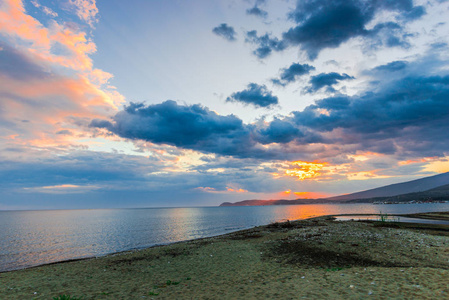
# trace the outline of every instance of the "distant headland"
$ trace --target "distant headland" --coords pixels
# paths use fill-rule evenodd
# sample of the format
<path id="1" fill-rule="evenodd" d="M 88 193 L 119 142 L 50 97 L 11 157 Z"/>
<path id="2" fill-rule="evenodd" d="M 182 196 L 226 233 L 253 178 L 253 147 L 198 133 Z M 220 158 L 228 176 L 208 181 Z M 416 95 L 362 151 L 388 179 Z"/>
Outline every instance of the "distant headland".
<path id="1" fill-rule="evenodd" d="M 309 199 L 300 199 L 288 200 L 284 199 L 274 200 L 246 200 L 233 203 L 227 202 L 220 204 L 220 206 L 255 206 L 278 205 L 318 204 L 341 203 L 409 203 L 432 202 L 437 202 L 449 200 L 449 172 L 419 179 L 402 183 L 394 184 L 354 193 L 327 198 Z"/>

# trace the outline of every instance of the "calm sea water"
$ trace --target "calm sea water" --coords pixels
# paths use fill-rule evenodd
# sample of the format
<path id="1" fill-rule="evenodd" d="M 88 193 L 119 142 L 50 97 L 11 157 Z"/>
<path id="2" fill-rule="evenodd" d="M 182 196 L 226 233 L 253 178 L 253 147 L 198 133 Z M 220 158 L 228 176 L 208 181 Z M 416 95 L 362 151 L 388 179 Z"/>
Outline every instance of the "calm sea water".
<path id="1" fill-rule="evenodd" d="M 126 209 L 68 210 L 28 211 L 0 211 L 0 271 L 12 270 L 54 262 L 79 258 L 98 256 L 116 252 L 142 248 L 186 240 L 223 234 L 229 232 L 283 220 L 294 220 L 329 214 L 374 213 L 408 213 L 438 211 L 449 211 L 449 203 L 443 204 L 410 204 L 388 205 L 354 204 L 332 204 L 280 206 L 241 207 L 170 208 Z"/>

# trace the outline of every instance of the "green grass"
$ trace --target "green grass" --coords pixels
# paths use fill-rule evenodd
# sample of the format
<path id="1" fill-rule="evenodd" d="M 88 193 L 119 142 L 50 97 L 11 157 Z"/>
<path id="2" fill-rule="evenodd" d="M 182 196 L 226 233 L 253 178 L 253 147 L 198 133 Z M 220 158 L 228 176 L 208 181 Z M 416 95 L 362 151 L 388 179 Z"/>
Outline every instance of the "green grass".
<path id="1" fill-rule="evenodd" d="M 382 212 L 380 212 L 379 216 L 378 221 L 382 223 L 391 222 L 399 222 L 400 220 L 400 218 L 398 217 L 394 217 L 387 214 L 382 214 Z"/>
<path id="2" fill-rule="evenodd" d="M 335 268 L 329 268 L 324 270 L 328 272 L 333 272 L 340 271 L 344 269 L 343 267 L 333 267 Z"/>
<path id="3" fill-rule="evenodd" d="M 60 295 L 56 297 L 53 297 L 53 300 L 82 300 L 82 298 L 74 297 L 73 297 L 69 295 Z"/>

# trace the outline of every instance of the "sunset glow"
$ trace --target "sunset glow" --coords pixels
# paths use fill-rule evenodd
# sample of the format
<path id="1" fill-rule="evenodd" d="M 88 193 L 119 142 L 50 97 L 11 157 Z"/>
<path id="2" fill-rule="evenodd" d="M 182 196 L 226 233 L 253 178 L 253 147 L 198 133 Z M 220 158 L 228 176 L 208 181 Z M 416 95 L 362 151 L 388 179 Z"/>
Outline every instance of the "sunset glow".
<path id="1" fill-rule="evenodd" d="M 295 162 L 291 162 L 291 164 L 292 168 L 285 171 L 285 174 L 296 178 L 299 180 L 304 180 L 314 178 L 319 176 L 321 171 L 326 164 L 324 163 L 318 163 L 299 161 L 293 161 Z"/>
<path id="2" fill-rule="evenodd" d="M 384 1 L 309 1 L 232 1 L 225 5 L 219 1 L 133 1 L 132 5 L 123 1 L 69 0 L 2 0 L 0 4 L 0 173 L 0 209 L 117 207 L 140 206 L 210 206 L 248 199 L 286 199 L 327 197 L 425 177 L 449 171 L 449 139 L 445 127 L 449 122 L 449 29 L 447 1 L 400 1 L 393 5 L 384 5 Z M 349 9 L 354 19 L 350 27 L 340 13 Z"/>

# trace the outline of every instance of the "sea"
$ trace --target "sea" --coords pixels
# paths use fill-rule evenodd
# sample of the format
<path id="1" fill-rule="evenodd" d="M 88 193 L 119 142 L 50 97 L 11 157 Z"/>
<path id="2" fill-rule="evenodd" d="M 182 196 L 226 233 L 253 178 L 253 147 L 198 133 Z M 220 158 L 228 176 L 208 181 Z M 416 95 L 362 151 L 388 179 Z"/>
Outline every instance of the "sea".
<path id="1" fill-rule="evenodd" d="M 83 258 L 104 256 L 108 254 L 206 237 L 214 236 L 279 221 L 304 219 L 319 216 L 333 214 L 381 213 L 388 214 L 401 214 L 423 212 L 449 211 L 449 203 L 425 203 L 421 204 L 391 204 L 387 205 L 359 204 L 327 204 L 272 206 L 211 207 L 166 208 L 114 209 L 58 210 L 16 211 L 0 211 L 0 272 L 21 269 L 56 262 Z"/>

